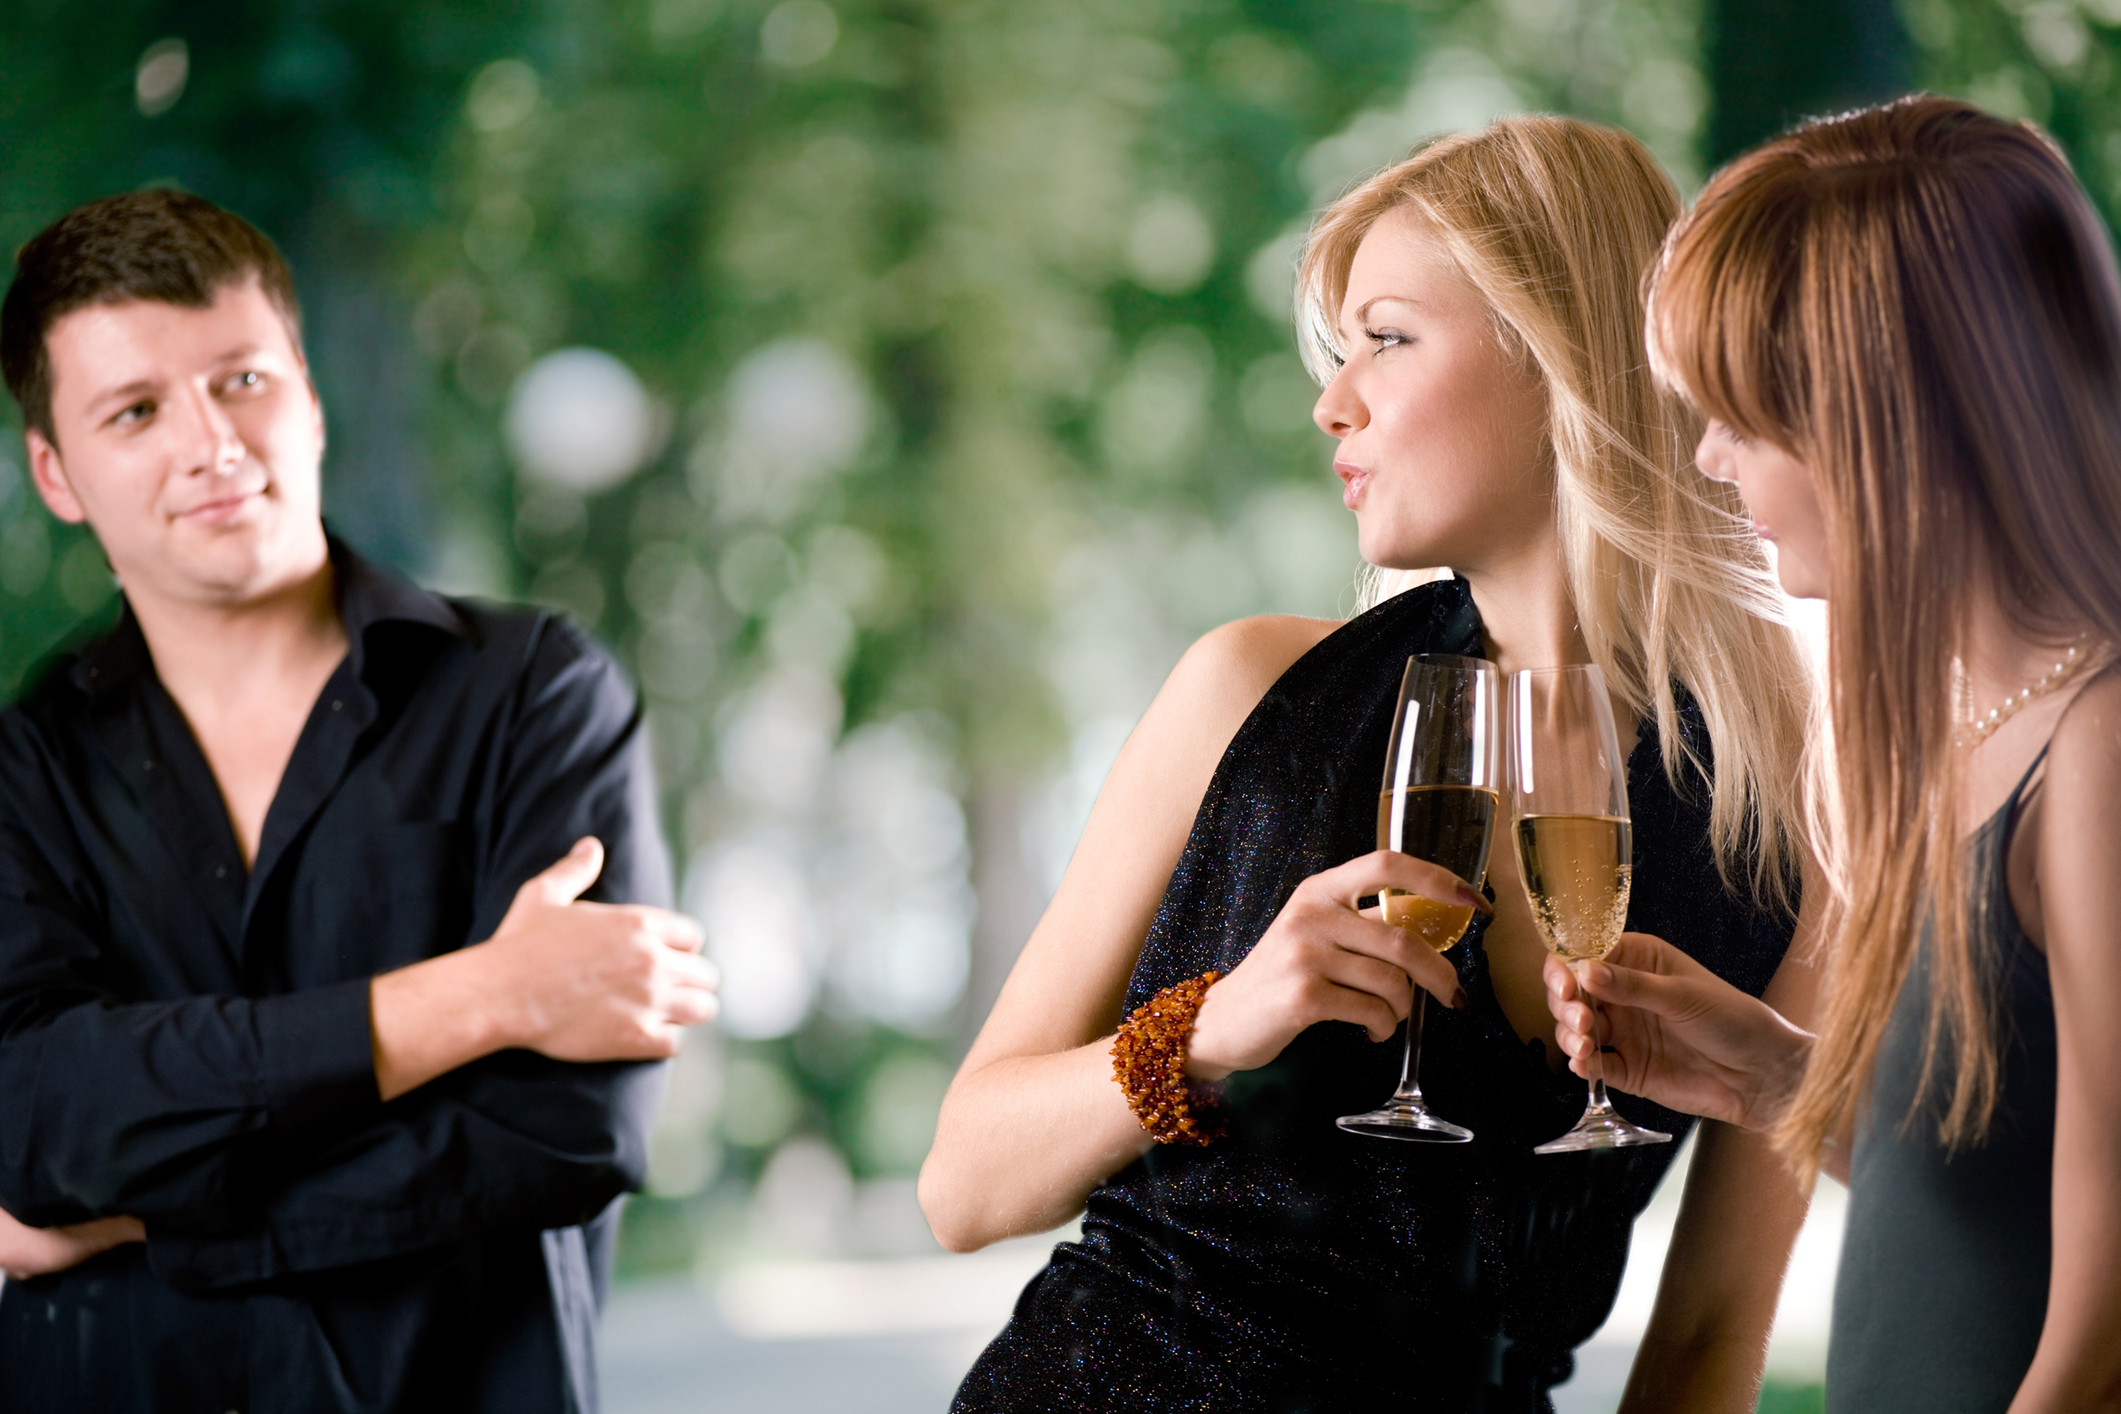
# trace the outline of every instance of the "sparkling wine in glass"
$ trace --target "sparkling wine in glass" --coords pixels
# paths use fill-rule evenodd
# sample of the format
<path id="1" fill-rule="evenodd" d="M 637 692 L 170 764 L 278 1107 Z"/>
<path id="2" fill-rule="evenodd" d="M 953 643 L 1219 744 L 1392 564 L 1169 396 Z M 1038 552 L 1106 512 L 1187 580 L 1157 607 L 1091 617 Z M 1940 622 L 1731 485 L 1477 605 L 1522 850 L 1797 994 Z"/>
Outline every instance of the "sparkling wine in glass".
<path id="1" fill-rule="evenodd" d="M 1626 771 L 1602 674 L 1595 664 L 1517 671 L 1510 682 L 1508 758 L 1514 841 L 1522 880 L 1537 929 L 1549 950 L 1574 968 L 1610 953 L 1624 930 L 1630 893 L 1632 847 Z M 1585 1112 L 1571 1131 L 1534 1149 L 1541 1154 L 1670 1142 L 1671 1136 L 1631 1124 L 1609 1104 L 1596 1051 L 1590 1059 L 1589 1096 Z"/>
<path id="2" fill-rule="evenodd" d="M 1436 863 L 1478 888 L 1482 884 L 1500 796 L 1503 686 L 1498 667 L 1484 660 L 1440 654 L 1410 657 L 1402 682 L 1379 800 L 1377 846 Z M 1337 1119 L 1343 1129 L 1378 1137 L 1421 1142 L 1466 1142 L 1472 1132 L 1439 1117 L 1427 1107 L 1418 1080 L 1419 1052 L 1427 993 L 1416 987 L 1413 1009 L 1405 1026 L 1401 1077 L 1395 1093 L 1376 1110 Z M 1440 953 L 1455 945 L 1471 923 L 1472 907 L 1387 888 L 1378 895 L 1382 917 Z"/>

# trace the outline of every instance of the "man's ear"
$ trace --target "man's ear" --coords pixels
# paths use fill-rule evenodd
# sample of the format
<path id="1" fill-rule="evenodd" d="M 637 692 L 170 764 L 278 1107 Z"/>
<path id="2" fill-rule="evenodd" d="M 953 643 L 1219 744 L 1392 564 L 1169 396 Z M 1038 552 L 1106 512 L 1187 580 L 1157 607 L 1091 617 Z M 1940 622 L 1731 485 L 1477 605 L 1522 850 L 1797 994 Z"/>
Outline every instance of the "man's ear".
<path id="1" fill-rule="evenodd" d="M 45 504 L 58 519 L 69 524 L 80 524 L 86 521 L 86 512 L 76 496 L 64 471 L 62 458 L 56 446 L 39 431 L 33 428 L 24 433 L 32 481 Z"/>

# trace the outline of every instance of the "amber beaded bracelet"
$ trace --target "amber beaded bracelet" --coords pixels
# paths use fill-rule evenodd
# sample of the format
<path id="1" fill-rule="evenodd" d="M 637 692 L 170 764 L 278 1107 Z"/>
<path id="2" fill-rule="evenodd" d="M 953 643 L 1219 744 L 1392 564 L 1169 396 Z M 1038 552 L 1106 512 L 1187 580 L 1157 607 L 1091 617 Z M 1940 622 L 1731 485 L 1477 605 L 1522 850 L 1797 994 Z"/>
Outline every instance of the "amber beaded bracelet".
<path id="1" fill-rule="evenodd" d="M 1206 992 L 1223 974 L 1213 971 L 1162 990 L 1135 1011 L 1119 1028 L 1112 1047 L 1114 1077 L 1143 1128 L 1159 1143 L 1204 1146 L 1222 1136 L 1223 1128 L 1216 1089 L 1189 1081 L 1185 1071 L 1190 1034 Z"/>

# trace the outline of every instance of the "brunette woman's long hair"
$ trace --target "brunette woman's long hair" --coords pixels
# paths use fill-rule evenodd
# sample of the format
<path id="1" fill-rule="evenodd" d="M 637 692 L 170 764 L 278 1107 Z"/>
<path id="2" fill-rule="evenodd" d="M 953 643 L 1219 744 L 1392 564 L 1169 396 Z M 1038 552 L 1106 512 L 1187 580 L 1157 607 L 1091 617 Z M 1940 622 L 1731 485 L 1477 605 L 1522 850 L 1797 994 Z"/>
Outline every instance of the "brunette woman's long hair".
<path id="1" fill-rule="evenodd" d="M 1457 271 L 1486 303 L 1501 346 L 1540 378 L 1546 397 L 1557 516 L 1569 588 L 1591 656 L 1616 692 L 1657 724 L 1666 775 L 1681 790 L 1706 789 L 1713 854 L 1727 883 L 1750 885 L 1757 899 L 1788 903 L 1803 843 L 1802 768 L 1812 677 L 1762 550 L 1731 487 L 1703 479 L 1692 467 L 1700 417 L 1652 378 L 1643 342 L 1643 284 L 1680 203 L 1674 186 L 1639 140 L 1617 129 L 1548 114 L 1501 118 L 1480 132 L 1442 137 L 1356 186 L 1318 215 L 1299 263 L 1297 333 L 1307 367 L 1324 384 L 1341 362 L 1339 314 L 1355 252 L 1372 226 L 1392 212 L 1412 213 L 1437 235 Z M 1707 726 L 1714 765 L 1697 757 L 1678 727 L 1675 682 L 1689 690 Z M 1363 608 L 1433 575 L 1434 571 L 1372 571 Z"/>
<path id="2" fill-rule="evenodd" d="M 2037 130 L 1944 98 L 1919 96 L 1804 126 L 1723 168 L 1667 240 L 1650 299 L 1650 345 L 1660 374 L 1711 417 L 1784 450 L 1811 469 L 1825 518 L 1829 565 L 1830 752 L 1818 776 L 1824 841 L 1838 892 L 1823 1035 L 1777 1138 L 1805 1168 L 1852 1117 L 1926 926 L 1932 941 L 1931 983 L 1918 1105 L 1949 1091 L 1937 1121 L 1942 1141 L 1961 1147 L 1985 1135 L 1999 1094 L 2000 1046 L 1992 1004 L 1999 961 L 1970 899 L 1972 859 L 1959 833 L 1958 765 L 1964 750 L 1957 680 L 1975 595 L 1987 589 L 2027 638 L 2063 643 L 2082 630 L 2121 643 L 2121 283 L 2108 235 L 2057 147 Z"/>

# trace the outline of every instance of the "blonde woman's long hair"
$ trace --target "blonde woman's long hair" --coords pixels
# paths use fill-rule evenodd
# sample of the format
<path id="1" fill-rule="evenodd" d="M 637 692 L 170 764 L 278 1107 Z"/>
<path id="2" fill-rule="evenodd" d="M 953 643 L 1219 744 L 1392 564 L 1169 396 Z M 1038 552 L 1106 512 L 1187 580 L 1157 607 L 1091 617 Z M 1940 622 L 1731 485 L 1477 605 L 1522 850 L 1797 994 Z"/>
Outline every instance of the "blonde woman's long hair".
<path id="1" fill-rule="evenodd" d="M 1923 95 L 1799 128 L 1720 171 L 1668 241 L 1650 303 L 1651 338 L 1663 376 L 1711 416 L 1784 449 L 1811 469 L 1824 513 L 1829 560 L 1830 702 L 1834 746 L 1827 837 L 1840 889 L 1821 1041 L 1777 1137 L 1807 1167 L 1867 1093 L 1881 1040 L 1928 923 L 1933 957 L 1918 1105 L 1930 1104 L 1946 1056 L 1951 1086 L 1937 1131 L 1948 1146 L 1977 1142 L 1992 1120 L 2001 1070 L 1993 998 L 1999 960 L 1969 902 L 1972 862 L 1958 831 L 1956 661 L 1962 656 L 1981 570 L 2015 626 L 2030 638 L 2065 638 L 2081 627 L 2121 642 L 2121 281 L 2106 231 L 2057 148 L 2031 125 L 2004 121 L 1960 102 Z"/>
<path id="2" fill-rule="evenodd" d="M 1726 884 L 1748 883 L 1758 899 L 1788 905 L 1803 846 L 1801 778 L 1812 677 L 1770 568 L 1733 489 L 1702 477 L 1692 466 L 1700 419 L 1651 377 L 1643 339 L 1643 284 L 1680 203 L 1673 185 L 1640 142 L 1623 132 L 1558 116 L 1504 118 L 1478 133 L 1440 138 L 1349 191 L 1317 217 L 1300 261 L 1297 290 L 1298 337 L 1306 366 L 1324 384 L 1345 358 L 1337 322 L 1355 252 L 1369 229 L 1389 213 L 1411 213 L 1436 233 L 1460 274 L 1485 301 L 1506 351 L 1537 371 L 1545 386 L 1558 521 L 1568 583 L 1591 656 L 1615 692 L 1656 723 L 1666 774 L 1681 792 L 1708 785 L 1711 845 Z M 1674 683 L 1690 692 L 1708 728 L 1714 769 L 1679 730 Z M 1364 608 L 1436 572 L 1371 570 Z"/>

